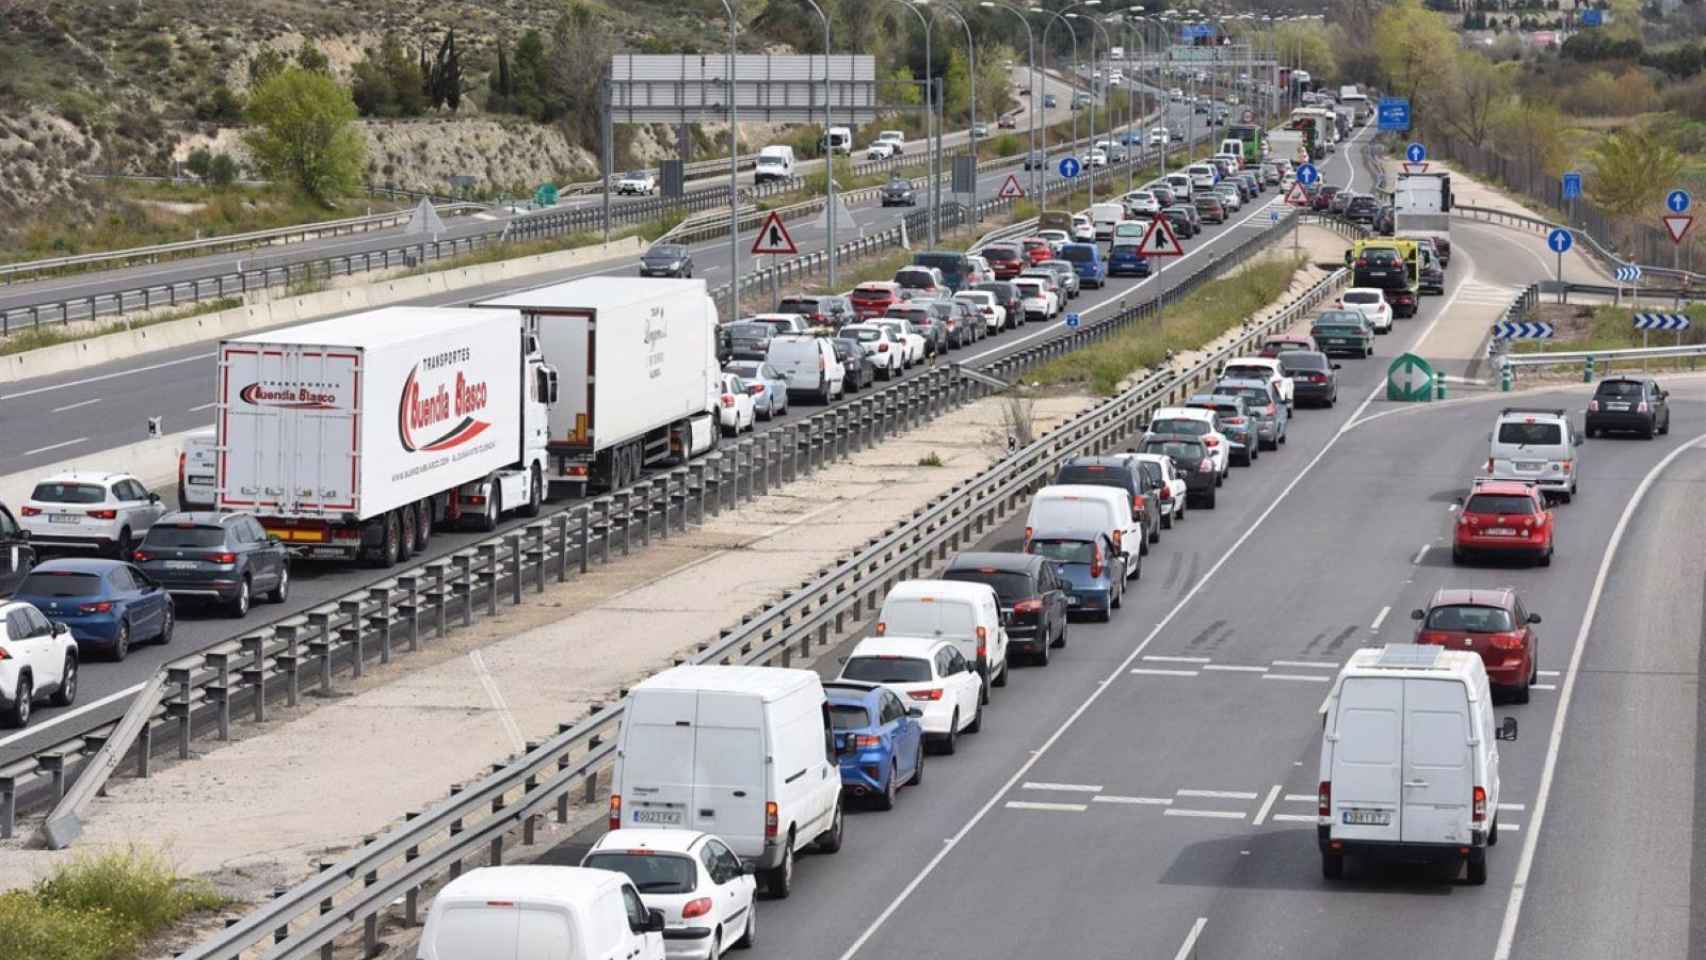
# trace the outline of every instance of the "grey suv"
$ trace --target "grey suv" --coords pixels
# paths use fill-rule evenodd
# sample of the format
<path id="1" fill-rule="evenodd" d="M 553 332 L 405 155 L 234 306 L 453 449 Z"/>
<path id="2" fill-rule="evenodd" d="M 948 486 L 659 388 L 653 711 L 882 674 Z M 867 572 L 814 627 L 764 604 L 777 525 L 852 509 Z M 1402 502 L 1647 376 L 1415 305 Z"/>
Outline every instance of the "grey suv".
<path id="1" fill-rule="evenodd" d="M 221 605 L 233 618 L 247 615 L 254 593 L 264 592 L 269 602 L 282 603 L 288 598 L 289 576 L 287 549 L 283 543 L 269 536 L 253 516 L 239 513 L 183 512 L 168 514 L 153 525 L 134 555 L 134 562 L 176 599 L 206 599 Z"/>

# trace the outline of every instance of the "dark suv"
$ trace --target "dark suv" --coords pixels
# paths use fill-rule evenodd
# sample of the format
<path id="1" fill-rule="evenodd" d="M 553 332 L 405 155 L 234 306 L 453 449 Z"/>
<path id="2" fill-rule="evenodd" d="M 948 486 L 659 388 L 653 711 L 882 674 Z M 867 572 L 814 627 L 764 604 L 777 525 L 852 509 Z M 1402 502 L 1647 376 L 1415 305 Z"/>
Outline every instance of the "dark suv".
<path id="1" fill-rule="evenodd" d="M 1158 493 L 1135 461 L 1117 457 L 1078 456 L 1069 458 L 1061 465 L 1052 483 L 1058 485 L 1070 484 L 1114 487 L 1123 490 L 1131 500 L 1133 516 L 1141 516 L 1146 536 L 1139 555 L 1148 555 L 1148 544 L 1158 542 L 1160 533 L 1160 506 Z"/>
<path id="2" fill-rule="evenodd" d="M 1187 483 L 1187 497 L 1195 497 L 1198 503 L 1208 509 L 1215 509 L 1216 489 L 1220 484 L 1220 475 L 1201 437 L 1179 434 L 1148 434 L 1141 448 L 1141 453 L 1166 455 L 1171 458 L 1177 471 Z"/>
<path id="3" fill-rule="evenodd" d="M 287 550 L 283 543 L 269 536 L 253 516 L 241 513 L 177 512 L 165 515 L 151 527 L 132 560 L 176 600 L 196 598 L 214 601 L 236 618 L 247 614 L 254 594 L 264 592 L 271 603 L 282 603 L 288 598 L 289 574 Z"/>
<path id="4" fill-rule="evenodd" d="M 1039 666 L 1048 665 L 1050 648 L 1066 645 L 1069 605 L 1068 590 L 1051 561 L 1039 555 L 1006 553 L 966 553 L 955 556 L 941 577 L 946 580 L 987 584 L 995 590 L 1005 620 L 1009 643 L 1009 656 L 1022 653 Z"/>
<path id="5" fill-rule="evenodd" d="M 0 598 L 10 596 L 33 567 L 36 557 L 34 549 L 29 541 L 30 533 L 24 530 L 4 504 L 0 502 Z"/>
<path id="6" fill-rule="evenodd" d="M 1373 196 L 1363 194 L 1359 194 L 1354 196 L 1345 204 L 1344 217 L 1351 222 L 1364 223 L 1372 226 L 1379 212 L 1379 204 Z"/>
<path id="7" fill-rule="evenodd" d="M 800 314 L 812 326 L 825 326 L 836 328 L 853 321 L 854 315 L 850 301 L 845 296 L 833 295 L 796 295 L 782 298 L 775 312 Z"/>
<path id="8" fill-rule="evenodd" d="M 1588 437 L 1609 431 L 1634 431 L 1650 439 L 1656 434 L 1669 434 L 1670 416 L 1667 393 L 1653 380 L 1639 377 L 1614 377 L 1601 381 L 1587 407 L 1584 429 Z"/>

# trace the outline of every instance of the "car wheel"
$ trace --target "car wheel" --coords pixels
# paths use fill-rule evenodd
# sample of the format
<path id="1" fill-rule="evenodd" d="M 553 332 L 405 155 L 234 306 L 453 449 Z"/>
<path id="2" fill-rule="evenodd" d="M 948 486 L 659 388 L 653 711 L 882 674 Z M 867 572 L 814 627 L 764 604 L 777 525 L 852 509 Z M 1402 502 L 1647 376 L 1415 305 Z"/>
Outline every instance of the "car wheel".
<path id="1" fill-rule="evenodd" d="M 921 784 L 923 777 L 926 751 L 924 747 L 924 741 L 921 733 L 918 747 L 916 752 L 914 770 L 912 775 L 906 783 L 910 786 L 915 786 Z"/>
<path id="2" fill-rule="evenodd" d="M 721 937 L 720 932 L 714 932 L 712 936 L 712 942 L 707 956 L 707 960 L 720 960 L 721 952 Z"/>
<path id="3" fill-rule="evenodd" d="M 61 682 L 52 699 L 54 705 L 64 707 L 73 705 L 76 699 L 78 676 L 78 661 L 76 656 L 68 653 L 65 658 Z"/>
<path id="4" fill-rule="evenodd" d="M 1498 821 L 1496 815 L 1489 827 L 1487 842 L 1488 847 L 1497 845 L 1498 839 Z"/>
<path id="5" fill-rule="evenodd" d="M 892 810 L 895 804 L 898 776 L 898 765 L 891 760 L 890 770 L 882 791 L 873 799 L 876 809 L 887 811 Z"/>
<path id="6" fill-rule="evenodd" d="M 1461 565 L 1465 563 L 1467 559 L 1465 551 L 1454 545 L 1452 552 L 1452 563 L 1455 565 Z"/>
<path id="7" fill-rule="evenodd" d="M 163 614 L 161 631 L 156 638 L 157 643 L 164 646 L 170 644 L 175 630 L 175 605 L 168 604 Z"/>
<path id="8" fill-rule="evenodd" d="M 1204 501 L 1204 508 L 1212 510 L 1216 508 L 1216 491 L 1212 488 L 1207 491 Z"/>
<path id="9" fill-rule="evenodd" d="M 433 525 L 433 507 L 430 500 L 422 500 L 417 506 L 416 513 L 417 527 L 415 539 L 418 551 L 425 551 L 432 537 Z"/>
<path id="10" fill-rule="evenodd" d="M 1659 432 L 1664 435 L 1668 435 L 1670 428 L 1670 419 L 1667 411 L 1666 415 Z"/>
<path id="11" fill-rule="evenodd" d="M 792 878 L 794 863 L 794 834 L 792 828 L 790 828 L 784 849 L 782 862 L 776 867 L 766 872 L 764 880 L 767 893 L 774 899 L 785 899 L 791 894 Z"/>
<path id="12" fill-rule="evenodd" d="M 122 662 L 128 654 L 130 643 L 130 626 L 127 620 L 119 625 L 119 633 L 110 650 L 110 659 L 116 662 Z"/>
<path id="13" fill-rule="evenodd" d="M 133 539 L 131 530 L 128 526 L 121 529 L 119 536 L 115 542 L 115 558 L 127 562 L 131 561 L 133 554 Z"/>
<path id="14" fill-rule="evenodd" d="M 957 708 L 952 715 L 947 736 L 941 743 L 941 752 L 945 755 L 954 755 L 957 751 L 957 744 L 959 728 L 958 712 Z"/>
<path id="15" fill-rule="evenodd" d="M 986 705 L 991 702 L 990 683 L 989 679 L 986 675 L 981 682 L 979 700 L 979 705 Z"/>
<path id="16" fill-rule="evenodd" d="M 1173 525 L 1173 516 L 1171 512 L 1161 517 L 1161 521 L 1160 525 L 1161 529 L 1172 529 Z"/>
<path id="17" fill-rule="evenodd" d="M 1472 849 L 1466 860 L 1466 879 L 1470 885 L 1480 886 L 1485 884 L 1487 877 L 1486 855 L 1484 849 Z"/>
<path id="18" fill-rule="evenodd" d="M 981 733 L 983 716 L 981 704 L 977 709 L 972 720 L 966 725 L 966 733 L 971 734 Z"/>
<path id="19" fill-rule="evenodd" d="M 818 852 L 825 854 L 836 854 L 842 847 L 844 832 L 844 825 L 843 808 L 838 798 L 835 807 L 831 827 L 817 838 L 815 846 Z"/>
<path id="20" fill-rule="evenodd" d="M 227 606 L 227 615 L 233 618 L 242 618 L 248 614 L 251 603 L 251 584 L 249 579 L 246 575 L 240 582 L 237 594 Z"/>
<path id="21" fill-rule="evenodd" d="M 758 418 L 767 421 L 774 419 L 774 401 L 770 400 Z"/>
<path id="22" fill-rule="evenodd" d="M 541 470 L 536 464 L 529 470 L 529 488 L 527 504 L 521 510 L 522 515 L 528 517 L 535 517 L 539 515 L 543 501 L 544 491 L 544 483 Z M 417 538 L 414 546 L 417 553 L 422 549 L 423 545 Z M 416 526 L 418 530 L 418 521 Z"/>
<path id="23" fill-rule="evenodd" d="M 1157 523 L 1152 529 L 1148 537 L 1148 543 L 1153 544 L 1158 543 L 1160 539 L 1160 531 L 1165 524 Z M 1148 551 L 1144 550 L 1146 556 Z"/>
<path id="24" fill-rule="evenodd" d="M 281 568 L 277 585 L 268 593 L 267 599 L 270 603 L 279 604 L 287 602 L 289 590 L 289 568 L 287 564 Z"/>
<path id="25" fill-rule="evenodd" d="M 1147 556 L 1150 552 L 1149 548 L 1150 540 L 1147 535 L 1140 538 L 1140 543 L 1139 556 Z"/>
<path id="26" fill-rule="evenodd" d="M 417 525 L 415 521 L 413 505 L 407 505 L 399 509 L 399 549 L 398 553 L 399 561 L 406 561 L 415 551 L 414 534 Z"/>
<path id="27" fill-rule="evenodd" d="M 32 708 L 33 688 L 29 674 L 20 674 L 14 693 L 14 701 L 13 706 L 0 715 L 6 726 L 18 728 L 26 726 L 29 720 Z"/>
<path id="28" fill-rule="evenodd" d="M 1336 880 L 1342 877 L 1344 866 L 1344 855 L 1340 853 L 1322 852 L 1322 870 L 1324 878 L 1331 880 Z"/>
<path id="29" fill-rule="evenodd" d="M 1552 562 L 1554 548 L 1550 544 L 1545 553 L 1540 556 L 1537 561 L 1538 565 L 1542 567 L 1549 567 Z"/>
<path id="30" fill-rule="evenodd" d="M 1052 646 L 1058 648 L 1065 648 L 1068 639 L 1069 621 L 1063 618 L 1057 635 L 1052 642 Z"/>

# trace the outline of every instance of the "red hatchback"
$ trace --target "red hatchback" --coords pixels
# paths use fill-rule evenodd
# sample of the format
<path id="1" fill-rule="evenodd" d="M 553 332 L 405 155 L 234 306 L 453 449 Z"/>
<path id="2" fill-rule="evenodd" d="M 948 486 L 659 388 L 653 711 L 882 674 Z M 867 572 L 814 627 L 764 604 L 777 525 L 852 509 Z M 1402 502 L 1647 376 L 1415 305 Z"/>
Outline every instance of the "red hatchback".
<path id="1" fill-rule="evenodd" d="M 983 248 L 979 253 L 990 265 L 996 280 L 1007 280 L 1017 276 L 1024 269 L 1032 264 L 1021 253 L 1018 247 L 1010 244 L 993 244 Z"/>
<path id="2" fill-rule="evenodd" d="M 1022 252 L 1029 261 L 1029 266 L 1034 266 L 1054 258 L 1054 252 L 1048 241 L 1040 237 L 1031 237 L 1021 240 Z"/>
<path id="3" fill-rule="evenodd" d="M 884 316 L 890 308 L 901 301 L 900 285 L 891 281 L 875 281 L 860 284 L 854 288 L 849 298 L 855 315 L 861 320 Z"/>
<path id="4" fill-rule="evenodd" d="M 1453 562 L 1461 565 L 1474 554 L 1527 557 L 1542 566 L 1550 566 L 1554 548 L 1554 520 L 1552 512 L 1547 509 L 1538 485 L 1528 481 L 1482 480 L 1476 482 L 1461 507 L 1454 525 Z"/>
<path id="5" fill-rule="evenodd" d="M 1436 592 L 1427 609 L 1414 610 L 1411 617 L 1419 622 L 1415 643 L 1475 652 L 1481 657 L 1491 684 L 1511 692 L 1516 703 L 1529 702 L 1530 685 L 1538 679 L 1538 637 L 1532 627 L 1542 621 L 1538 614 L 1527 612 L 1512 588 L 1488 589 L 1442 589 Z"/>

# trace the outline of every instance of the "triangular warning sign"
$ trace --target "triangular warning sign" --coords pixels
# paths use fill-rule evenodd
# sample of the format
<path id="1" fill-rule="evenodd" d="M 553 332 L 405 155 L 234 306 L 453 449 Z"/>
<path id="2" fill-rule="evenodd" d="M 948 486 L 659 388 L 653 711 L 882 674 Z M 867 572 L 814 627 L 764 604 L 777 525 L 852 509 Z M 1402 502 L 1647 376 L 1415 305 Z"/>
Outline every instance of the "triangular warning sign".
<path id="1" fill-rule="evenodd" d="M 1011 173 L 997 193 L 997 199 L 1016 199 L 1024 197 L 1026 194 L 1016 175 Z"/>
<path id="2" fill-rule="evenodd" d="M 752 254 L 795 255 L 799 252 L 777 210 L 772 211 L 760 227 L 751 250 Z"/>
<path id="3" fill-rule="evenodd" d="M 1668 215 L 1662 218 L 1667 231 L 1674 243 L 1680 243 L 1691 227 L 1693 219 L 1692 215 Z"/>
<path id="4" fill-rule="evenodd" d="M 1286 203 L 1294 206 L 1305 207 L 1310 206 L 1311 200 L 1301 183 L 1294 181 L 1285 199 Z"/>
<path id="5" fill-rule="evenodd" d="M 1181 256 L 1183 252 L 1167 217 L 1158 217 L 1152 221 L 1139 246 L 1140 253 L 1146 257 Z"/>

